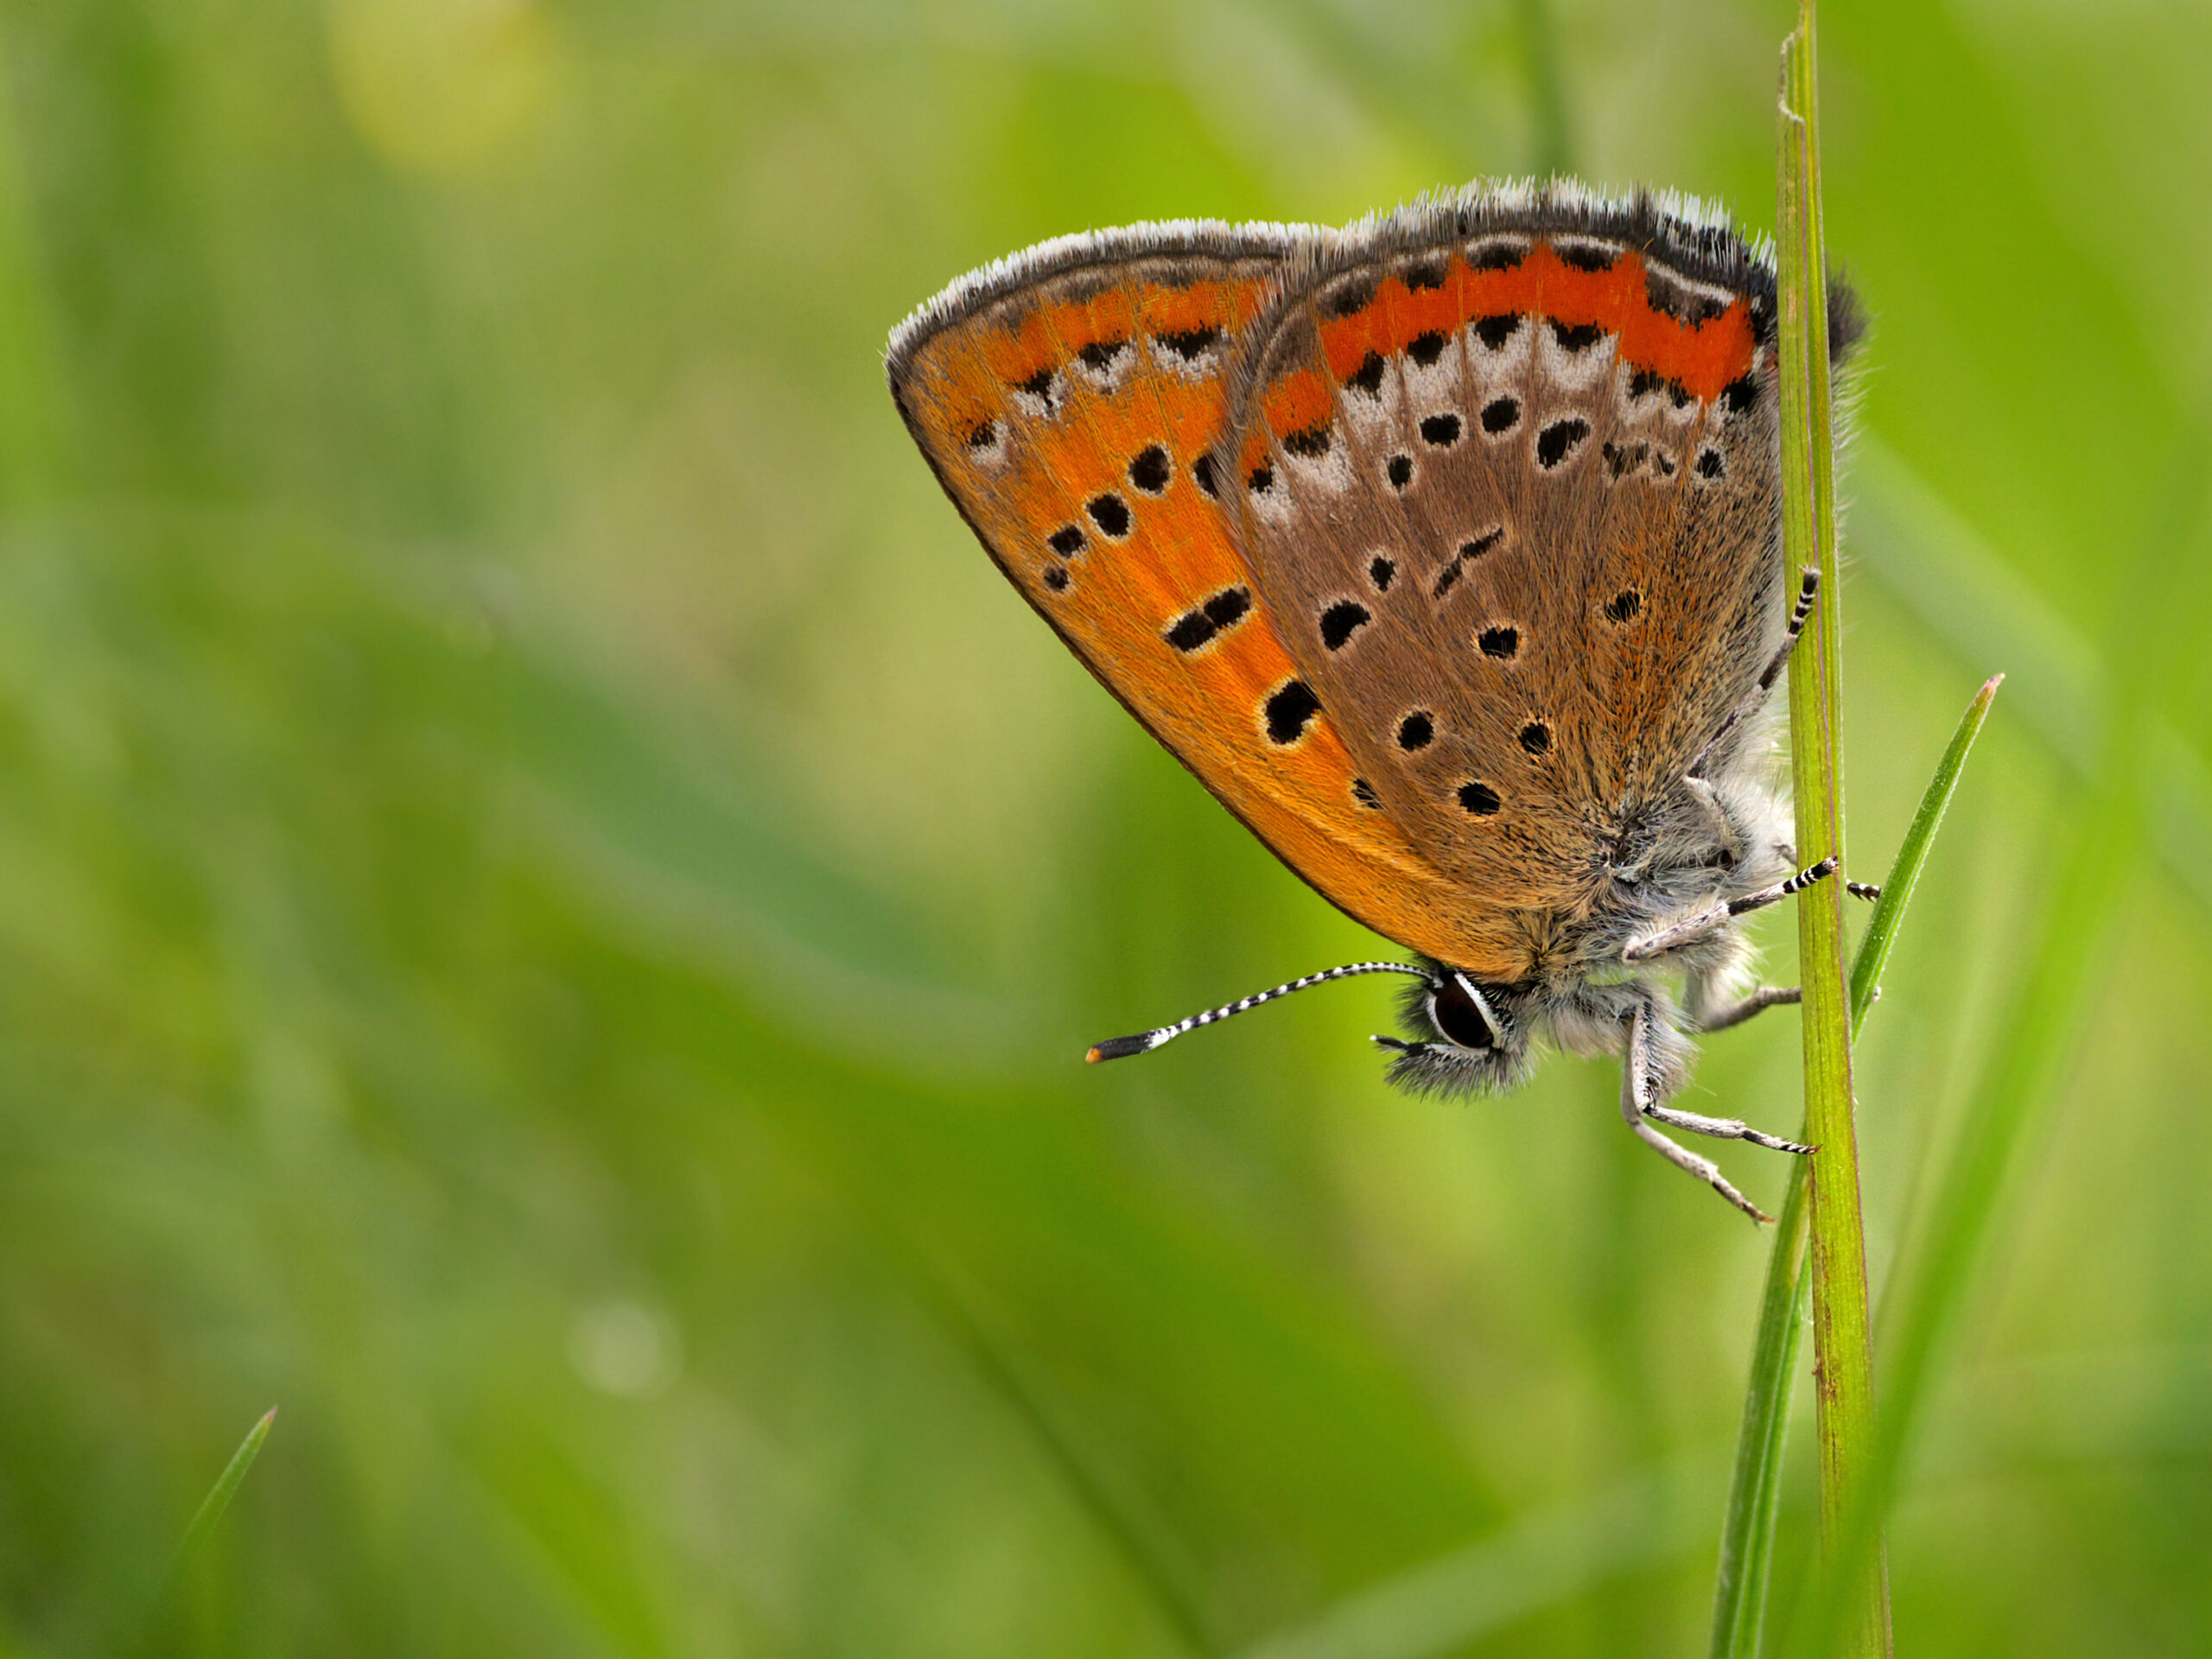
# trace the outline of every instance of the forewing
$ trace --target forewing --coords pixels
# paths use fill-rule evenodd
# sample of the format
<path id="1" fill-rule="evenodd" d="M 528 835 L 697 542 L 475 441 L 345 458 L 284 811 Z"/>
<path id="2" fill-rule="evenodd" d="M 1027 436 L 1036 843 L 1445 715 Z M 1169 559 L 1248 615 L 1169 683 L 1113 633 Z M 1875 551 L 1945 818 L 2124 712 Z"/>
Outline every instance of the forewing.
<path id="1" fill-rule="evenodd" d="M 958 283 L 894 335 L 888 366 L 892 393 L 944 486 L 1002 570 L 1100 680 L 1247 825 L 1295 871 L 1351 915 L 1415 948 L 1445 955 L 1459 940 L 1440 922 L 1395 926 L 1408 914 L 1447 917 L 1454 903 L 1446 877 L 1419 855 L 1358 774 L 1326 709 L 1285 645 L 1274 613 L 1233 539 L 1220 497 L 1227 483 L 1209 456 L 1224 435 L 1228 371 L 1237 341 L 1269 301 L 1294 237 L 1210 227 L 1141 227 L 1049 245 Z"/>
<path id="2" fill-rule="evenodd" d="M 1497 907 L 1551 915 L 1584 910 L 1599 894 L 1608 832 L 1641 795 L 1671 786 L 1753 681 L 1780 628 L 1770 278 L 1733 237 L 1671 219 L 1653 206 L 1465 197 L 1396 215 L 1294 267 L 1240 359 L 1233 417 L 1240 537 L 1301 673 L 1332 711 L 1353 760 L 1423 855 Z"/>

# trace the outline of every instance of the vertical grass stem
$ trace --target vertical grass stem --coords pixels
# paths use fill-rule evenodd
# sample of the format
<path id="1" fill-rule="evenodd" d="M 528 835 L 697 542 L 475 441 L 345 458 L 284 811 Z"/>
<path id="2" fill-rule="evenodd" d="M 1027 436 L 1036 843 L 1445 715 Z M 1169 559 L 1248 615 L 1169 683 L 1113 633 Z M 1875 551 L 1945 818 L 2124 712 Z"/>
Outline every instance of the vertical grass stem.
<path id="1" fill-rule="evenodd" d="M 1759 1649 L 1772 1560 L 1783 1452 L 1805 1308 L 1804 1262 L 1808 1228 L 1807 1164 L 1794 1163 L 1770 1256 L 1723 1529 L 1709 1651 L 1710 1659 L 1754 1659 Z M 1853 963 L 1849 988 L 1852 1036 L 1856 1039 L 1876 998 L 1881 975 L 1971 749 L 1986 721 L 2003 675 L 1986 682 L 1962 715 L 1896 856 Z"/>
<path id="2" fill-rule="evenodd" d="M 1813 624 L 1789 673 L 1789 708 L 1798 851 L 1804 862 L 1845 855 L 1840 697 L 1840 584 L 1835 557 L 1834 460 L 1817 121 L 1815 16 L 1812 0 L 1801 0 L 1798 28 L 1784 46 L 1779 131 L 1781 153 L 1778 251 L 1781 303 L 1780 373 L 1784 546 L 1792 573 L 1814 566 L 1824 574 Z M 1834 880 L 1810 887 L 1798 899 L 1807 1139 L 1820 1148 L 1810 1160 L 1809 1235 L 1823 1541 L 1832 1545 L 1866 1478 L 1876 1446 L 1872 1346 L 1852 1080 L 1849 1008 L 1843 969 L 1842 882 Z M 1842 1653 L 1879 1658 L 1891 1653 L 1885 1574 L 1878 1547 L 1843 1592 L 1850 1605 Z"/>

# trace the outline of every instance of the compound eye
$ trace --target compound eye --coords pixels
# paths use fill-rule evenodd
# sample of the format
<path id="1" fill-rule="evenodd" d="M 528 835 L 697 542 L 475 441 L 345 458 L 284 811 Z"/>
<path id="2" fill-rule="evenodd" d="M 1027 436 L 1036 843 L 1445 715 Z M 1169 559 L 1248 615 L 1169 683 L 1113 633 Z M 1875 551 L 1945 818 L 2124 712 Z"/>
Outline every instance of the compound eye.
<path id="1" fill-rule="evenodd" d="M 1501 1035 L 1491 1017 L 1462 976 L 1455 974 L 1438 984 L 1431 993 L 1428 1012 L 1432 1023 L 1446 1039 L 1466 1050 L 1488 1050 L 1497 1046 Z"/>

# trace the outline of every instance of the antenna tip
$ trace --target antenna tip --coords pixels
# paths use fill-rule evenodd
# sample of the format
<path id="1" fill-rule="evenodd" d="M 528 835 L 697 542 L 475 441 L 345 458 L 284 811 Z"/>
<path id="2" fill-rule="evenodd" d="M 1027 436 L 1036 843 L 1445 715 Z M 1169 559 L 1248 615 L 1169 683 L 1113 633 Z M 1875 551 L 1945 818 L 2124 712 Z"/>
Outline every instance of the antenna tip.
<path id="1" fill-rule="evenodd" d="M 1086 1062 L 1091 1064 L 1132 1056 L 1147 1052 L 1156 1045 L 1154 1032 L 1106 1039 L 1090 1047 L 1086 1055 Z"/>

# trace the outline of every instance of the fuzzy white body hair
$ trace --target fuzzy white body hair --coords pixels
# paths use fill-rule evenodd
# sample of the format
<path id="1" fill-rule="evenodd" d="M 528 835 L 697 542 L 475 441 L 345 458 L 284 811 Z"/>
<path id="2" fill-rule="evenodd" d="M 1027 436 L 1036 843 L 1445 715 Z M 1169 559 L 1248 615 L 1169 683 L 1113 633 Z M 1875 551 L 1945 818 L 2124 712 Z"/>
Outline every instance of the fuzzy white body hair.
<path id="1" fill-rule="evenodd" d="M 1715 765 L 1707 804 L 1689 780 L 1647 798 L 1624 803 L 1617 824 L 1592 854 L 1599 882 L 1586 911 L 1546 918 L 1539 971 L 1522 983 L 1480 986 L 1501 1027 L 1491 1046 L 1472 1049 L 1452 1040 L 1431 1014 L 1431 987 L 1417 982 L 1404 995 L 1404 1023 L 1419 1042 L 1393 1062 L 1392 1080 L 1422 1093 L 1501 1092 L 1516 1087 L 1534 1071 L 1540 1041 L 1585 1057 L 1625 1057 L 1631 1019 L 1640 1007 L 1648 1014 L 1649 1081 L 1657 1098 L 1670 1096 L 1688 1081 L 1695 1050 L 1691 1034 L 1746 991 L 1756 953 L 1741 922 L 1731 917 L 1700 930 L 1660 956 L 1636 963 L 1624 959 L 1629 946 L 1773 887 L 1796 873 L 1788 797 L 1769 782 L 1772 716 L 1750 721 Z M 1448 963 L 1426 963 L 1432 979 L 1452 973 Z"/>

